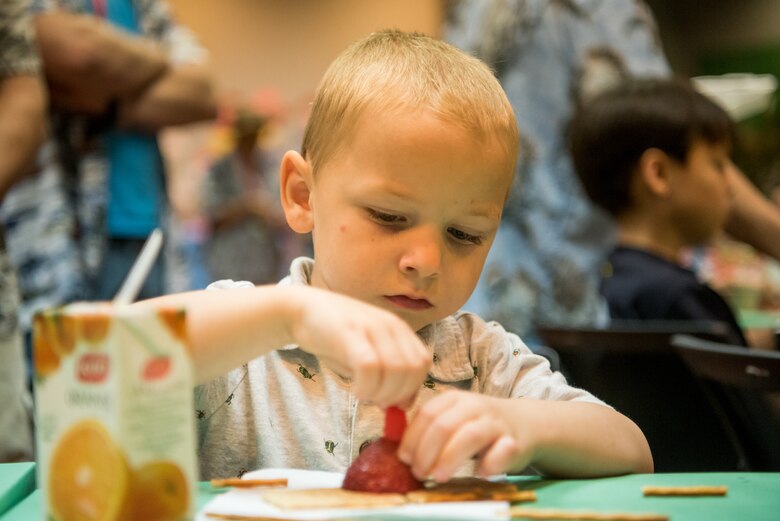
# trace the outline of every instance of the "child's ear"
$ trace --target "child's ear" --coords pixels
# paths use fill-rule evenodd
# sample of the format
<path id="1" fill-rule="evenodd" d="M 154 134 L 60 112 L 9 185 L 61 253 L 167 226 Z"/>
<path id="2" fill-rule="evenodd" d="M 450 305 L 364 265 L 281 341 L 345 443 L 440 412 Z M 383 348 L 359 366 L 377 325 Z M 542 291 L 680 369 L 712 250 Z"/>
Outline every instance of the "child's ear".
<path id="1" fill-rule="evenodd" d="M 640 158 L 639 163 L 639 174 L 643 184 L 647 190 L 655 195 L 663 197 L 669 193 L 671 186 L 671 171 L 672 163 L 671 159 L 666 153 L 656 148 L 652 148 L 645 151 Z"/>
<path id="2" fill-rule="evenodd" d="M 310 198 L 313 180 L 311 166 L 298 152 L 288 151 L 282 159 L 280 171 L 280 189 L 281 203 L 289 226 L 297 233 L 310 233 L 313 228 L 312 207 Z"/>

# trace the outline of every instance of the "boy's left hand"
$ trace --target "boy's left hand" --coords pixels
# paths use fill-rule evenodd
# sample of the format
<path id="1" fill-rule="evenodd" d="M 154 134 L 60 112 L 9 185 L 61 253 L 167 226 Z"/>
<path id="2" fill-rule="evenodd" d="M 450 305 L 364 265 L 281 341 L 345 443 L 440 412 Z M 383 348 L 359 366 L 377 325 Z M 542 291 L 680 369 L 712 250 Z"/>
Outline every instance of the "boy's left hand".
<path id="1" fill-rule="evenodd" d="M 424 405 L 409 424 L 399 449 L 399 458 L 410 465 L 415 476 L 420 479 L 431 477 L 438 482 L 446 481 L 463 465 L 473 458 L 477 459 L 476 474 L 483 476 L 497 474 L 507 470 L 525 468 L 533 459 L 534 444 L 529 430 L 523 429 L 518 433 L 512 423 L 512 413 L 506 405 L 507 400 L 461 391 L 450 391 L 437 396 Z"/>

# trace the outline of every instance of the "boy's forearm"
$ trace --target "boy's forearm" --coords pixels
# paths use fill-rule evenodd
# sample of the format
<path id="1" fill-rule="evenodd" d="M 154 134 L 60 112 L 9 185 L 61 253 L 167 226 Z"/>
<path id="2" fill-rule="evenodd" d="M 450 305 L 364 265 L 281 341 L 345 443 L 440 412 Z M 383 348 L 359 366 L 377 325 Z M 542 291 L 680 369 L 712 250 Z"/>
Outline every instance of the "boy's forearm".
<path id="1" fill-rule="evenodd" d="M 640 429 L 626 417 L 608 407 L 589 403 L 565 401 L 548 401 L 525 399 L 515 399 L 506 401 L 507 413 L 513 422 L 515 433 L 528 432 L 536 442 L 531 465 L 543 474 L 552 477 L 584 478 L 634 473 L 649 473 L 653 471 L 652 457 L 646 440 Z M 520 471 L 524 469 L 517 468 L 511 470 Z"/>
<path id="2" fill-rule="evenodd" d="M 244 289 L 192 292 L 165 296 L 141 302 L 135 305 L 161 307 L 184 307 L 187 312 L 187 327 L 193 350 L 196 384 L 204 383 L 224 374 L 246 362 L 293 342 L 289 328 L 295 308 L 297 289 L 274 286 L 261 286 L 251 289 Z"/>

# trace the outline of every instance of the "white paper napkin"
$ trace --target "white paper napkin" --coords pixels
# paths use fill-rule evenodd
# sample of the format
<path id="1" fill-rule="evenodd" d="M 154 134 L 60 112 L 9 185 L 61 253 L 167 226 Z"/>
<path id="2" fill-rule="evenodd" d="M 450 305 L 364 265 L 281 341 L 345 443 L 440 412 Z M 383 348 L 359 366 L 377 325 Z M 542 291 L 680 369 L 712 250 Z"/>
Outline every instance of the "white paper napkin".
<path id="1" fill-rule="evenodd" d="M 205 513 L 214 513 L 226 515 L 261 516 L 283 519 L 310 520 L 323 520 L 348 517 L 385 514 L 432 519 L 479 520 L 501 520 L 508 519 L 509 503 L 500 501 L 481 501 L 415 504 L 404 505 L 399 507 L 366 509 L 325 509 L 283 510 L 266 503 L 262 498 L 262 488 L 246 489 L 236 488 L 214 498 L 197 514 L 196 521 L 215 521 Z M 338 473 L 293 469 L 263 469 L 245 474 L 243 479 L 257 479 L 288 478 L 288 488 L 300 489 L 305 488 L 340 488 L 344 474 Z"/>

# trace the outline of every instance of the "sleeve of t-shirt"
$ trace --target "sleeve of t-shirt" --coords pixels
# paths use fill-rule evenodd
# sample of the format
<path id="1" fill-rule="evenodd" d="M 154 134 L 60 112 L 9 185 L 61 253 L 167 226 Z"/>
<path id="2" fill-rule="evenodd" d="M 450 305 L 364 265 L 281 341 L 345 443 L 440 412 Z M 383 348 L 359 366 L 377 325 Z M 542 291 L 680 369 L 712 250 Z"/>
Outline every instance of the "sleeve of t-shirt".
<path id="1" fill-rule="evenodd" d="M 632 75 L 647 76 L 669 76 L 671 69 L 664 54 L 656 22 L 651 10 L 642 2 L 613 2 L 592 3 L 592 11 L 588 19 L 598 24 L 600 31 L 608 46 L 612 48 L 621 58 L 622 63 Z"/>
<path id="2" fill-rule="evenodd" d="M 471 337 L 471 357 L 479 369 L 480 393 L 492 396 L 516 398 L 523 397 L 544 400 L 588 402 L 607 405 L 586 390 L 570 386 L 561 372 L 553 371 L 547 359 L 532 352 L 518 336 L 505 330 L 501 325 L 495 322 L 485 322 L 474 315 L 461 316 L 460 320 L 468 319 L 467 329 Z"/>
<path id="3" fill-rule="evenodd" d="M 213 282 L 207 286 L 206 290 L 218 290 L 241 289 L 245 289 L 254 288 L 255 286 L 252 282 L 246 281 L 235 281 L 231 279 L 226 279 Z"/>
<path id="4" fill-rule="evenodd" d="M 45 11 L 52 10 L 57 8 L 57 0 L 29 0 L 28 4 L 29 11 L 34 15 Z"/>
<path id="5" fill-rule="evenodd" d="M 141 17 L 141 24 L 145 33 L 153 37 L 161 43 L 167 51 L 170 59 L 175 64 L 200 64 L 205 62 L 208 56 L 206 49 L 200 45 L 195 35 L 191 30 L 177 22 L 166 2 L 159 0 L 135 0 Z"/>
<path id="6" fill-rule="evenodd" d="M 37 75 L 40 70 L 40 62 L 34 44 L 34 35 L 31 16 L 27 0 L 1 0 L 0 5 L 0 51 L 0 79 L 21 75 Z"/>
<path id="7" fill-rule="evenodd" d="M 731 329 L 731 341 L 742 344 L 747 345 L 746 340 L 733 312 L 727 303 L 710 288 L 703 285 L 689 287 L 675 298 L 666 318 L 673 320 L 699 320 L 718 321 L 728 324 Z"/>
<path id="8" fill-rule="evenodd" d="M 669 319 L 698 320 L 716 320 L 722 318 L 722 313 L 720 313 L 710 294 L 702 288 L 690 287 L 683 293 L 677 296 L 669 310 Z"/>

